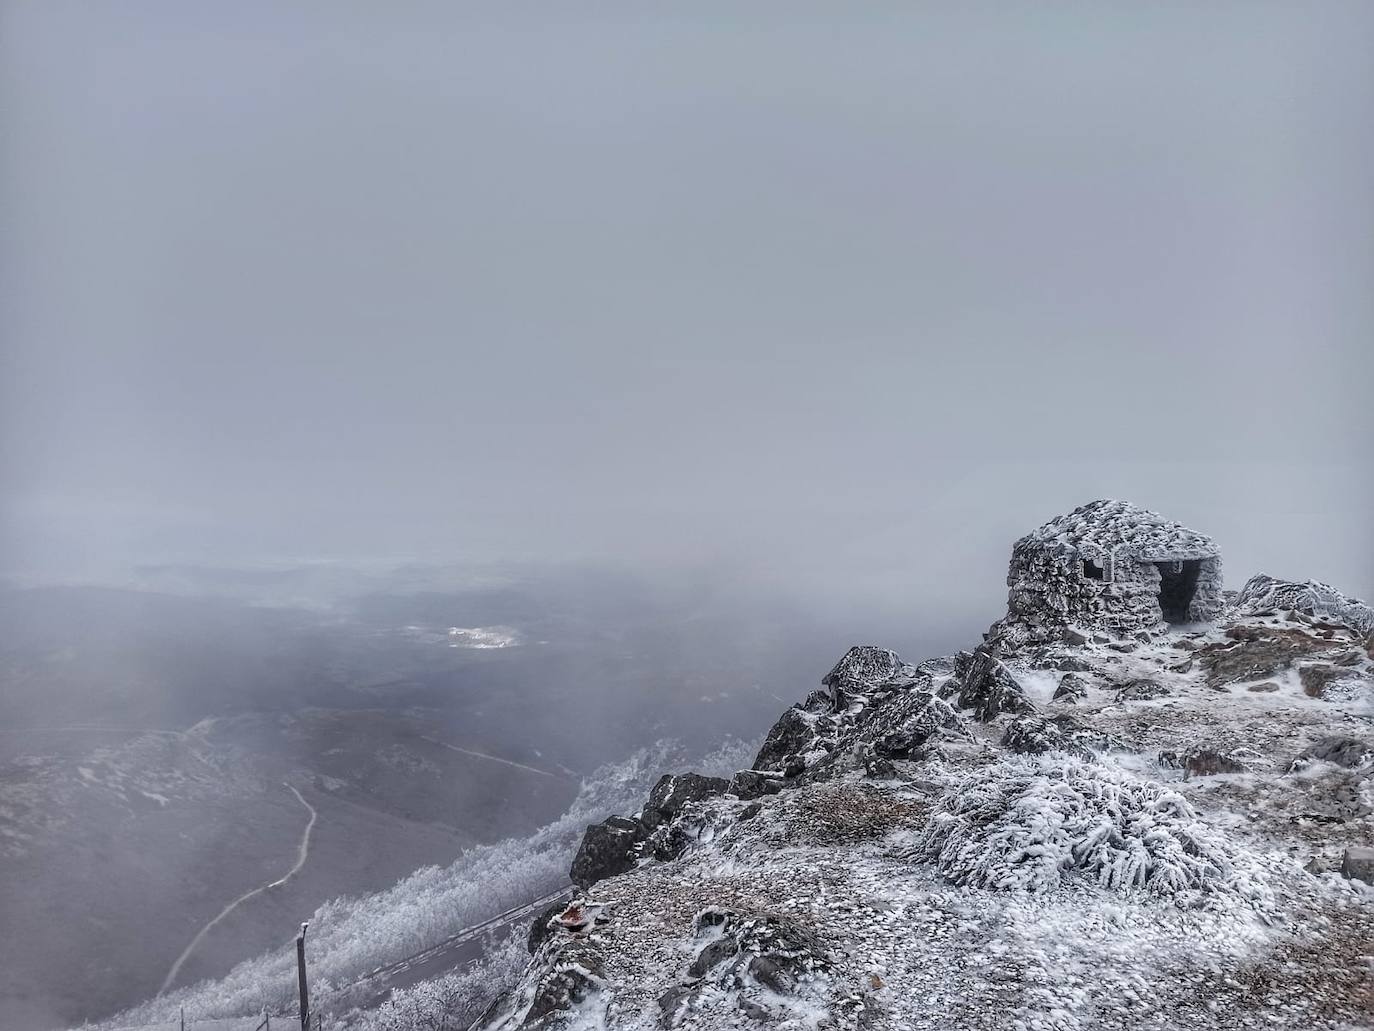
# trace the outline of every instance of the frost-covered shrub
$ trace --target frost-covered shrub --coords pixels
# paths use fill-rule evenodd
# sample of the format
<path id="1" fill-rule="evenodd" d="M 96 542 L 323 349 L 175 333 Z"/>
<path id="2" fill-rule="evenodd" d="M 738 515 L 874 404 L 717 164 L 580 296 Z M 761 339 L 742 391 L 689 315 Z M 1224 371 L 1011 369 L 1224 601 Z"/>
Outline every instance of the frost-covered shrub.
<path id="1" fill-rule="evenodd" d="M 529 958 L 524 945 L 524 932 L 521 928 L 491 949 L 483 960 L 468 967 L 394 992 L 388 1000 L 375 1010 L 355 1014 L 352 1018 L 338 1022 L 336 1026 L 347 1031 L 465 1031 L 502 991 L 516 983 Z"/>
<path id="2" fill-rule="evenodd" d="M 914 845 L 913 857 L 933 861 L 944 876 L 959 885 L 1047 892 L 1075 879 L 1122 891 L 1132 890 L 1170 897 L 1183 906 L 1199 905 L 1216 895 L 1263 905 L 1269 896 L 1257 859 L 1202 824 L 1185 798 L 1169 788 L 1102 765 L 1061 755 L 1012 758 L 972 775 L 944 797 Z"/>

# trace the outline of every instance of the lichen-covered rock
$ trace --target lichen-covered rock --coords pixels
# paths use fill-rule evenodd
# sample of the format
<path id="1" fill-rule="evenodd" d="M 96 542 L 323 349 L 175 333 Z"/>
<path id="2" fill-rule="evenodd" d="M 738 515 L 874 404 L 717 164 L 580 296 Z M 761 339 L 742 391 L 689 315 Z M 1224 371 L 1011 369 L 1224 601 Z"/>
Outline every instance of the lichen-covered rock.
<path id="1" fill-rule="evenodd" d="M 588 827 L 571 866 L 570 879 L 577 886 L 584 889 L 603 879 L 626 872 L 634 867 L 639 857 L 641 843 L 648 837 L 649 829 L 638 820 L 619 816 L 612 816 L 602 822 Z"/>
<path id="2" fill-rule="evenodd" d="M 1235 601 L 1235 609 L 1239 615 L 1256 615 L 1287 611 L 1297 611 L 1342 625 L 1361 635 L 1374 633 L 1374 609 L 1358 599 L 1348 597 L 1332 586 L 1318 581 L 1288 581 L 1258 573 L 1245 583 Z"/>

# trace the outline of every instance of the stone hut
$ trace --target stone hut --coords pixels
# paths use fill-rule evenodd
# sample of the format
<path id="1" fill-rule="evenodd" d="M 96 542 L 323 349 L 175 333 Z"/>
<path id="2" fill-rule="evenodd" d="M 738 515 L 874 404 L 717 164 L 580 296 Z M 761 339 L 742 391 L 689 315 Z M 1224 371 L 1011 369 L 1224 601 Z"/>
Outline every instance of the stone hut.
<path id="1" fill-rule="evenodd" d="M 1016 637 L 1047 640 L 1058 636 L 1069 626 L 1121 635 L 1166 629 L 1166 625 L 1215 620 L 1224 608 L 1220 551 L 1211 539 L 1152 512 L 1118 500 L 1097 500 L 1056 518 L 1015 542 L 1008 575 L 1009 599 L 1007 616 L 1002 622 L 1003 631 L 1017 629 Z"/>

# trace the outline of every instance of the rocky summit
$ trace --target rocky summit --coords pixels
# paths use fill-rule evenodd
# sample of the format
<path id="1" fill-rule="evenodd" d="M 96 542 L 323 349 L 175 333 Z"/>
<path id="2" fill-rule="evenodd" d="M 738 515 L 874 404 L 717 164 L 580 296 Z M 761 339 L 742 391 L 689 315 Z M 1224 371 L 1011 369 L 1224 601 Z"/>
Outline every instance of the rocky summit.
<path id="1" fill-rule="evenodd" d="M 851 648 L 810 695 L 779 717 L 751 768 L 728 780 L 687 773 L 663 777 L 640 812 L 590 827 L 572 869 L 579 897 L 540 916 L 530 938 L 533 954 L 523 979 L 477 1022 L 482 1031 L 594 1028 L 1149 1029 L 1356 1029 L 1374 1023 L 1374 612 L 1327 586 L 1256 577 L 1211 620 L 1114 633 L 1066 621 L 1055 636 L 1018 632 L 1016 608 L 968 652 L 913 663 L 874 645 Z"/>

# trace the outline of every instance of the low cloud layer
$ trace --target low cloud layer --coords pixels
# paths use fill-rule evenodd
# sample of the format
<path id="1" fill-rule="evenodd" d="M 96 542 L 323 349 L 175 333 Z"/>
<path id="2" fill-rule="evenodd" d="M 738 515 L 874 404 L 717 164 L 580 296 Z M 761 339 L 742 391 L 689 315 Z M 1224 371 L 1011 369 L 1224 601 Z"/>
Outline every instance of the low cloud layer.
<path id="1" fill-rule="evenodd" d="M 1374 593 L 1369 459 L 1374 201 L 1374 93 L 1363 43 L 1374 26 L 1368 6 L 1216 5 L 1188 11 L 1130 5 L 833 9 L 699 4 L 675 14 L 612 7 L 581 14 L 428 6 L 403 12 L 238 4 L 211 11 L 179 4 L 92 5 L 46 2 L 9 5 L 0 44 L 5 130 L 0 481 L 1 569 L 69 576 L 146 559 L 590 558 L 718 564 L 743 577 L 809 590 L 998 598 L 1009 541 L 1057 512 L 1100 495 L 1123 496 L 1197 526 L 1222 541 L 1233 578 L 1260 568 Z"/>

